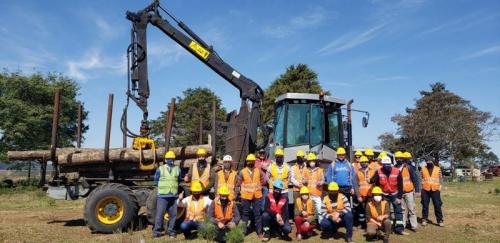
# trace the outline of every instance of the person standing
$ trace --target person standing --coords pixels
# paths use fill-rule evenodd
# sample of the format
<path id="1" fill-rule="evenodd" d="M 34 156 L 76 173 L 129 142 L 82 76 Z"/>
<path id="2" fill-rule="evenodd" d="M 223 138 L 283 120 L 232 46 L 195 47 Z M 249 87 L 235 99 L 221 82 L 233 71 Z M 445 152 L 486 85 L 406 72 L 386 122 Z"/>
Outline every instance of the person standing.
<path id="1" fill-rule="evenodd" d="M 357 172 L 360 167 L 360 159 L 362 155 L 363 157 L 363 153 L 359 150 L 356 150 L 354 154 L 354 160 L 352 164 L 355 172 L 356 174 Z"/>
<path id="2" fill-rule="evenodd" d="M 330 182 L 335 182 L 339 185 L 341 193 L 348 198 L 352 206 L 352 196 L 356 195 L 358 198 L 357 178 L 353 167 L 350 162 L 346 158 L 346 150 L 342 147 L 337 148 L 337 159 L 331 163 L 327 170 L 326 177 L 326 181 L 329 185 Z"/>
<path id="3" fill-rule="evenodd" d="M 390 217 L 390 204 L 383 197 L 383 192 L 381 188 L 376 186 L 371 191 L 372 196 L 366 206 L 367 222 L 367 228 L 366 232 L 367 240 L 371 240 L 376 237 L 380 237 L 382 235 L 378 232 L 383 229 L 383 242 L 388 243 L 389 239 L 392 229 L 392 223 Z"/>
<path id="4" fill-rule="evenodd" d="M 267 159 L 266 153 L 264 149 L 260 149 L 257 156 L 255 163 L 255 167 L 261 170 L 261 174 L 266 175 L 270 165 L 271 165 L 271 160 Z M 262 186 L 262 195 L 266 195 L 269 191 L 269 189 L 267 183 L 267 179 Z M 261 200 L 261 210 L 264 211 L 264 206 L 265 200 Z"/>
<path id="5" fill-rule="evenodd" d="M 155 224 L 153 230 L 153 238 L 160 237 L 163 230 L 164 218 L 165 212 L 168 212 L 168 235 L 172 238 L 176 238 L 176 233 L 174 229 L 177 213 L 177 203 L 179 182 L 181 181 L 180 171 L 179 167 L 174 164 L 175 156 L 174 151 L 168 151 L 165 155 L 165 163 L 156 169 L 154 180 L 154 184 L 158 189 L 156 207 Z"/>
<path id="6" fill-rule="evenodd" d="M 367 201 L 370 197 L 370 193 L 372 189 L 372 185 L 369 180 L 372 178 L 376 171 L 370 168 L 369 167 L 369 159 L 365 156 L 360 157 L 360 168 L 357 173 L 357 181 L 359 193 L 359 197 L 357 199 L 357 204 L 355 212 L 354 218 L 358 220 L 359 223 L 362 228 L 366 228 L 366 224 L 365 211 Z"/>
<path id="7" fill-rule="evenodd" d="M 305 161 L 305 155 L 303 151 L 302 150 L 298 150 L 296 154 L 296 164 L 295 164 L 291 167 L 290 180 L 293 186 L 293 199 L 294 203 L 295 201 L 299 196 L 299 193 L 300 189 L 304 186 L 305 182 L 305 176 L 304 176 L 307 169 L 307 167 Z"/>
<path id="8" fill-rule="evenodd" d="M 431 199 L 434 207 L 434 211 L 438 226 L 444 227 L 443 215 L 442 210 L 442 202 L 441 198 L 440 193 L 442 182 L 442 173 L 439 166 L 435 164 L 434 158 L 428 157 L 426 162 L 426 166 L 421 168 L 422 180 L 422 192 L 421 196 L 422 212 L 422 226 L 426 226 L 428 221 L 429 204 Z"/>
<path id="9" fill-rule="evenodd" d="M 369 162 L 369 167 L 374 170 L 377 171 L 379 166 L 378 165 L 378 161 L 374 158 L 375 155 L 372 149 L 367 149 L 364 151 L 364 155 L 368 158 Z"/>
<path id="10" fill-rule="evenodd" d="M 325 238 L 333 239 L 333 236 L 337 231 L 339 227 L 344 226 L 346 229 L 346 242 L 353 242 L 352 238 L 353 232 L 353 216 L 351 210 L 351 205 L 347 197 L 343 195 L 343 193 L 339 192 L 339 185 L 335 182 L 330 182 L 328 186 L 328 195 L 324 197 L 322 210 L 323 218 L 320 222 L 321 227 Z"/>
<path id="11" fill-rule="evenodd" d="M 314 229 L 316 225 L 315 223 L 317 218 L 314 208 L 314 203 L 309 195 L 310 191 L 309 191 L 308 187 L 303 186 L 300 190 L 300 196 L 295 201 L 295 207 L 294 216 L 295 214 L 294 220 L 297 232 L 296 233 L 297 240 L 301 240 L 305 237 L 310 236 Z"/>
<path id="12" fill-rule="evenodd" d="M 324 174 L 323 170 L 318 163 L 316 155 L 313 153 L 309 153 L 307 156 L 308 167 L 305 172 L 304 176 L 307 183 L 307 187 L 310 191 L 309 195 L 313 203 L 315 208 L 315 212 L 318 216 L 318 220 L 321 221 L 322 217 L 319 213 L 321 211 L 322 203 L 322 198 L 324 179 Z"/>
<path id="13" fill-rule="evenodd" d="M 214 184 L 215 174 L 209 163 L 207 161 L 207 150 L 203 148 L 199 148 L 196 153 L 198 158 L 197 157 L 197 162 L 193 163 L 188 172 L 184 178 L 185 183 L 190 183 L 194 181 L 199 181 L 202 186 L 202 195 L 208 195 L 210 191 Z"/>
<path id="14" fill-rule="evenodd" d="M 222 186 L 226 186 L 228 189 L 230 193 L 229 195 L 229 199 L 233 201 L 236 199 L 235 187 L 237 172 L 231 168 L 232 166 L 232 157 L 229 155 L 225 155 L 223 158 L 223 169 L 217 172 L 217 179 L 215 182 L 216 196 L 219 196 L 218 191 L 219 193 L 219 188 Z"/>
<path id="15" fill-rule="evenodd" d="M 191 184 L 191 195 L 185 198 L 179 203 L 181 207 L 186 208 L 186 216 L 183 222 L 181 223 L 180 228 L 184 234 L 186 238 L 190 238 L 191 234 L 193 230 L 197 230 L 205 220 L 205 215 L 212 201 L 208 196 L 203 196 L 202 193 L 203 188 L 200 181 L 193 181 Z"/>
<path id="16" fill-rule="evenodd" d="M 217 192 L 218 196 L 211 204 L 208 210 L 208 214 L 211 222 L 217 227 L 217 231 L 216 242 L 225 242 L 225 234 L 230 230 L 235 228 L 238 224 L 240 220 L 240 215 L 237 207 L 234 202 L 230 197 L 230 190 L 227 186 L 223 185 L 218 188 Z"/>
<path id="17" fill-rule="evenodd" d="M 402 177 L 403 183 L 403 195 L 402 199 L 403 217 L 403 223 L 405 228 L 409 219 L 410 224 L 409 224 L 412 231 L 417 231 L 418 224 L 415 206 L 415 191 L 420 192 L 420 184 L 418 178 L 417 173 L 412 166 L 404 162 L 405 156 L 401 151 L 395 152 L 396 166 L 400 171 Z"/>
<path id="18" fill-rule="evenodd" d="M 268 181 L 269 189 L 271 192 L 273 189 L 274 181 L 278 179 L 282 181 L 284 187 L 282 191 L 284 197 L 288 205 L 288 188 L 290 176 L 290 168 L 288 164 L 284 163 L 284 152 L 282 149 L 278 148 L 275 152 L 275 162 L 271 163 L 267 172 L 266 176 Z"/>
<path id="19" fill-rule="evenodd" d="M 273 191 L 267 194 L 265 198 L 265 209 L 266 209 L 262 215 L 263 226 L 264 236 L 262 241 L 268 241 L 270 238 L 272 228 L 277 229 L 278 234 L 284 239 L 289 239 L 288 235 L 291 231 L 291 226 L 289 222 L 288 204 L 283 192 L 284 188 L 284 185 L 281 179 L 277 179 L 273 181 Z"/>

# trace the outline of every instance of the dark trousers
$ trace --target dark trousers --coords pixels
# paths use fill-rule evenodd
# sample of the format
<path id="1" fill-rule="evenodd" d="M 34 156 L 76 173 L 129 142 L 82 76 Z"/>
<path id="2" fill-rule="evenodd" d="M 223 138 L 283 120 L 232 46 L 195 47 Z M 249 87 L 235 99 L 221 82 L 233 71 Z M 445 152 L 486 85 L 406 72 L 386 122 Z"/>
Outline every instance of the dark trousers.
<path id="1" fill-rule="evenodd" d="M 397 195 L 384 195 L 384 197 L 387 201 L 391 202 L 392 206 L 394 211 L 395 223 L 394 229 L 395 233 L 400 234 L 404 231 L 403 212 L 402 206 L 402 202 L 398 203 L 396 203 Z"/>
<path id="2" fill-rule="evenodd" d="M 365 199 L 361 202 L 359 202 L 356 198 L 355 200 L 355 204 L 353 216 L 354 216 L 354 222 L 361 226 L 361 227 L 366 229 L 367 222 L 366 221 L 365 211 L 366 205 L 366 200 L 368 199 Z"/>
<path id="3" fill-rule="evenodd" d="M 176 220 L 177 212 L 177 198 L 172 197 L 166 198 L 157 197 L 156 214 L 155 219 L 155 223 L 153 231 L 153 235 L 159 235 L 163 232 L 164 216 L 165 212 L 168 211 L 169 218 L 168 223 L 168 230 L 167 230 L 169 235 L 175 235 L 174 225 Z"/>
<path id="4" fill-rule="evenodd" d="M 324 233 L 328 236 L 332 236 L 333 234 L 337 232 L 338 228 L 342 227 L 342 226 L 346 228 L 346 237 L 348 238 L 352 238 L 353 232 L 353 216 L 351 212 L 347 212 L 341 216 L 341 220 L 338 224 L 327 217 L 323 218 L 323 219 L 320 223 L 321 228 Z"/>
<path id="5" fill-rule="evenodd" d="M 268 212 L 264 212 L 262 215 L 263 226 L 264 232 L 264 236 L 268 238 L 270 237 L 272 227 L 273 228 L 278 229 L 278 231 L 284 235 L 288 235 L 291 231 L 292 229 L 290 224 L 287 218 L 283 218 L 284 223 L 281 227 L 277 222 L 275 216 L 271 216 Z"/>
<path id="6" fill-rule="evenodd" d="M 443 221 L 443 217 L 442 208 L 441 210 L 442 203 L 440 195 L 440 191 L 428 191 L 422 190 L 421 193 L 422 215 L 423 220 L 428 220 L 429 206 L 430 201 L 432 198 L 432 204 L 433 202 L 435 216 L 438 223 Z"/>
<path id="7" fill-rule="evenodd" d="M 255 222 L 255 230 L 257 234 L 261 234 L 262 233 L 262 229 L 261 204 L 261 200 L 263 200 L 263 198 L 257 199 L 255 198 L 251 200 L 241 199 L 242 211 L 242 219 L 244 227 L 244 231 L 246 231 L 246 227 L 248 222 L 250 218 L 250 209 L 252 208 L 253 213 Z M 248 232 L 243 232 L 246 233 Z"/>

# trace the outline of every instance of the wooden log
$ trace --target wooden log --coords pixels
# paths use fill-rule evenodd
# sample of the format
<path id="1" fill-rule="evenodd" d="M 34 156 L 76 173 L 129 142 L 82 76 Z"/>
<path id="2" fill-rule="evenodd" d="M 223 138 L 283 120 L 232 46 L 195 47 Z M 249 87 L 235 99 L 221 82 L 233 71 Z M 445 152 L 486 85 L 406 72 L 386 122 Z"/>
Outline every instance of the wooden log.
<path id="1" fill-rule="evenodd" d="M 47 160 L 51 159 L 50 158 L 50 150 L 33 150 L 31 151 L 9 151 L 7 152 L 7 156 L 9 161 L 14 161 L 18 160 L 22 161 L 42 159 Z M 56 155 L 58 156 L 62 154 L 65 154 L 79 152 L 85 152 L 98 150 L 100 149 L 84 148 L 57 148 L 56 151 Z"/>

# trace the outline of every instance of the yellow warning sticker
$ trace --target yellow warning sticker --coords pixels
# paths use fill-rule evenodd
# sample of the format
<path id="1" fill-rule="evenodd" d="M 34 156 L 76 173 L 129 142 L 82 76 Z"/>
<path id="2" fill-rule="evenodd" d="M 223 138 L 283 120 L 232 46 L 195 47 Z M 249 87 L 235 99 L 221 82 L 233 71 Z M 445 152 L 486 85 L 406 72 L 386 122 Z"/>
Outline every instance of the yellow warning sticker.
<path id="1" fill-rule="evenodd" d="M 201 57 L 206 60 L 208 57 L 210 53 L 209 51 L 204 48 L 196 42 L 195 41 L 191 41 L 191 43 L 189 45 L 190 48 L 197 54 Z"/>

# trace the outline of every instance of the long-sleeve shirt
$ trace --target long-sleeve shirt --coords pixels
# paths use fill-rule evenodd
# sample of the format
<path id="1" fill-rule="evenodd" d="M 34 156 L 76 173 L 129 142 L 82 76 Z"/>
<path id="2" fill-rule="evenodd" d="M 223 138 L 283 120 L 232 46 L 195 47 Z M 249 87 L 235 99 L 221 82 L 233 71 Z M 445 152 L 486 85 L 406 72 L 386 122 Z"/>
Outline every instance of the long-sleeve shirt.
<path id="1" fill-rule="evenodd" d="M 272 204 L 267 196 L 265 198 L 265 202 L 264 206 L 265 210 L 270 216 L 274 218 L 276 217 L 276 213 L 272 210 L 271 209 L 270 205 Z M 288 208 L 288 204 L 284 204 L 281 210 L 281 216 L 284 222 L 287 222 L 289 218 Z M 276 197 L 276 202 L 277 204 L 279 200 Z"/>
<path id="2" fill-rule="evenodd" d="M 208 212 L 208 213 L 210 220 L 212 223 L 216 224 L 219 222 L 216 218 L 215 213 L 215 204 L 218 202 L 215 200 L 214 199 L 209 207 Z M 239 222 L 241 218 L 237 205 L 234 202 L 233 204 L 233 212 L 232 216 L 233 216 L 232 220 L 229 222 L 232 222 L 237 225 Z M 225 214 L 226 213 L 227 207 L 222 206 L 223 214 Z"/>
<path id="3" fill-rule="evenodd" d="M 349 161 L 345 160 L 341 161 L 336 160 L 335 162 L 328 166 L 327 172 L 325 177 L 328 184 L 334 180 L 340 187 L 352 187 L 357 195 L 358 193 L 357 176 L 352 165 L 351 165 Z"/>
<path id="4" fill-rule="evenodd" d="M 286 168 L 288 168 L 288 175 L 287 179 L 290 180 L 291 172 L 291 167 L 286 163 L 284 163 L 280 166 L 279 166 L 274 162 L 268 167 L 270 168 L 266 171 L 266 175 L 267 183 L 270 184 L 271 184 L 270 180 L 271 176 L 271 168 L 272 164 L 274 164 L 276 165 L 278 169 L 278 173 L 282 173 L 282 171 Z M 283 193 L 288 193 L 288 185 L 283 185 L 285 186 L 285 190 L 284 188 Z"/>
<path id="5" fill-rule="evenodd" d="M 397 198 L 401 199 L 403 195 L 404 191 L 403 190 L 403 181 L 402 174 L 400 173 L 398 173 L 397 182 L 398 185 L 396 186 L 398 187 Z M 377 186 L 381 187 L 379 178 L 378 171 L 374 174 L 374 176 L 370 179 L 370 183 L 373 184 L 377 185 Z"/>
<path id="6" fill-rule="evenodd" d="M 341 216 L 348 212 L 352 212 L 352 208 L 348 198 L 345 195 L 343 198 L 343 204 L 344 208 L 342 211 L 338 211 L 338 212 Z M 328 218 L 328 211 L 325 201 L 324 199 L 321 205 L 321 214 L 324 218 Z M 337 200 L 331 200 L 331 204 L 333 208 L 336 208 L 337 206 Z M 338 196 L 341 196 L 341 193 L 339 193 Z M 328 195 L 327 196 L 328 198 Z"/>
<path id="7" fill-rule="evenodd" d="M 158 167 L 155 172 L 154 179 L 154 186 L 157 187 L 158 185 L 159 180 L 161 172 L 160 169 L 160 167 Z M 166 198 L 173 197 L 177 197 L 177 195 L 175 194 L 170 193 L 168 194 L 158 194 L 157 197 Z M 181 176 L 180 169 L 179 170 L 178 183 L 181 182 L 182 178 Z M 167 165 L 166 166 L 169 171 L 176 166 L 173 166 L 171 167 Z M 162 166 L 164 166 L 163 164 Z"/>
<path id="8" fill-rule="evenodd" d="M 290 181 L 292 184 L 293 185 L 298 187 L 301 184 L 303 184 L 304 176 L 304 170 L 306 170 L 308 169 L 305 164 L 306 163 L 303 163 L 301 168 L 300 165 L 296 165 L 299 166 L 299 171 L 303 174 L 301 175 L 296 175 L 294 168 L 294 166 L 290 167 Z M 297 177 L 302 177 L 302 180 L 299 181 Z"/>
<path id="9" fill-rule="evenodd" d="M 209 181 L 207 186 L 205 187 L 203 187 L 202 192 L 203 195 L 208 195 L 208 194 L 213 187 L 216 176 L 216 175 L 215 171 L 213 167 L 210 168 L 209 177 Z M 187 174 L 188 182 L 190 182 L 193 174 L 193 168 L 195 165 L 196 164 L 198 166 L 198 170 L 200 177 L 207 166 L 207 164 L 206 164 L 203 166 L 199 163 L 194 163 L 192 166 L 191 165 Z"/>
<path id="10" fill-rule="evenodd" d="M 410 179 L 412 182 L 414 186 L 415 190 L 415 192 L 419 192 L 421 191 L 420 176 L 419 174 L 413 166 L 408 164 L 403 164 L 397 168 L 400 170 L 401 172 L 405 165 L 408 170 L 410 175 Z"/>

